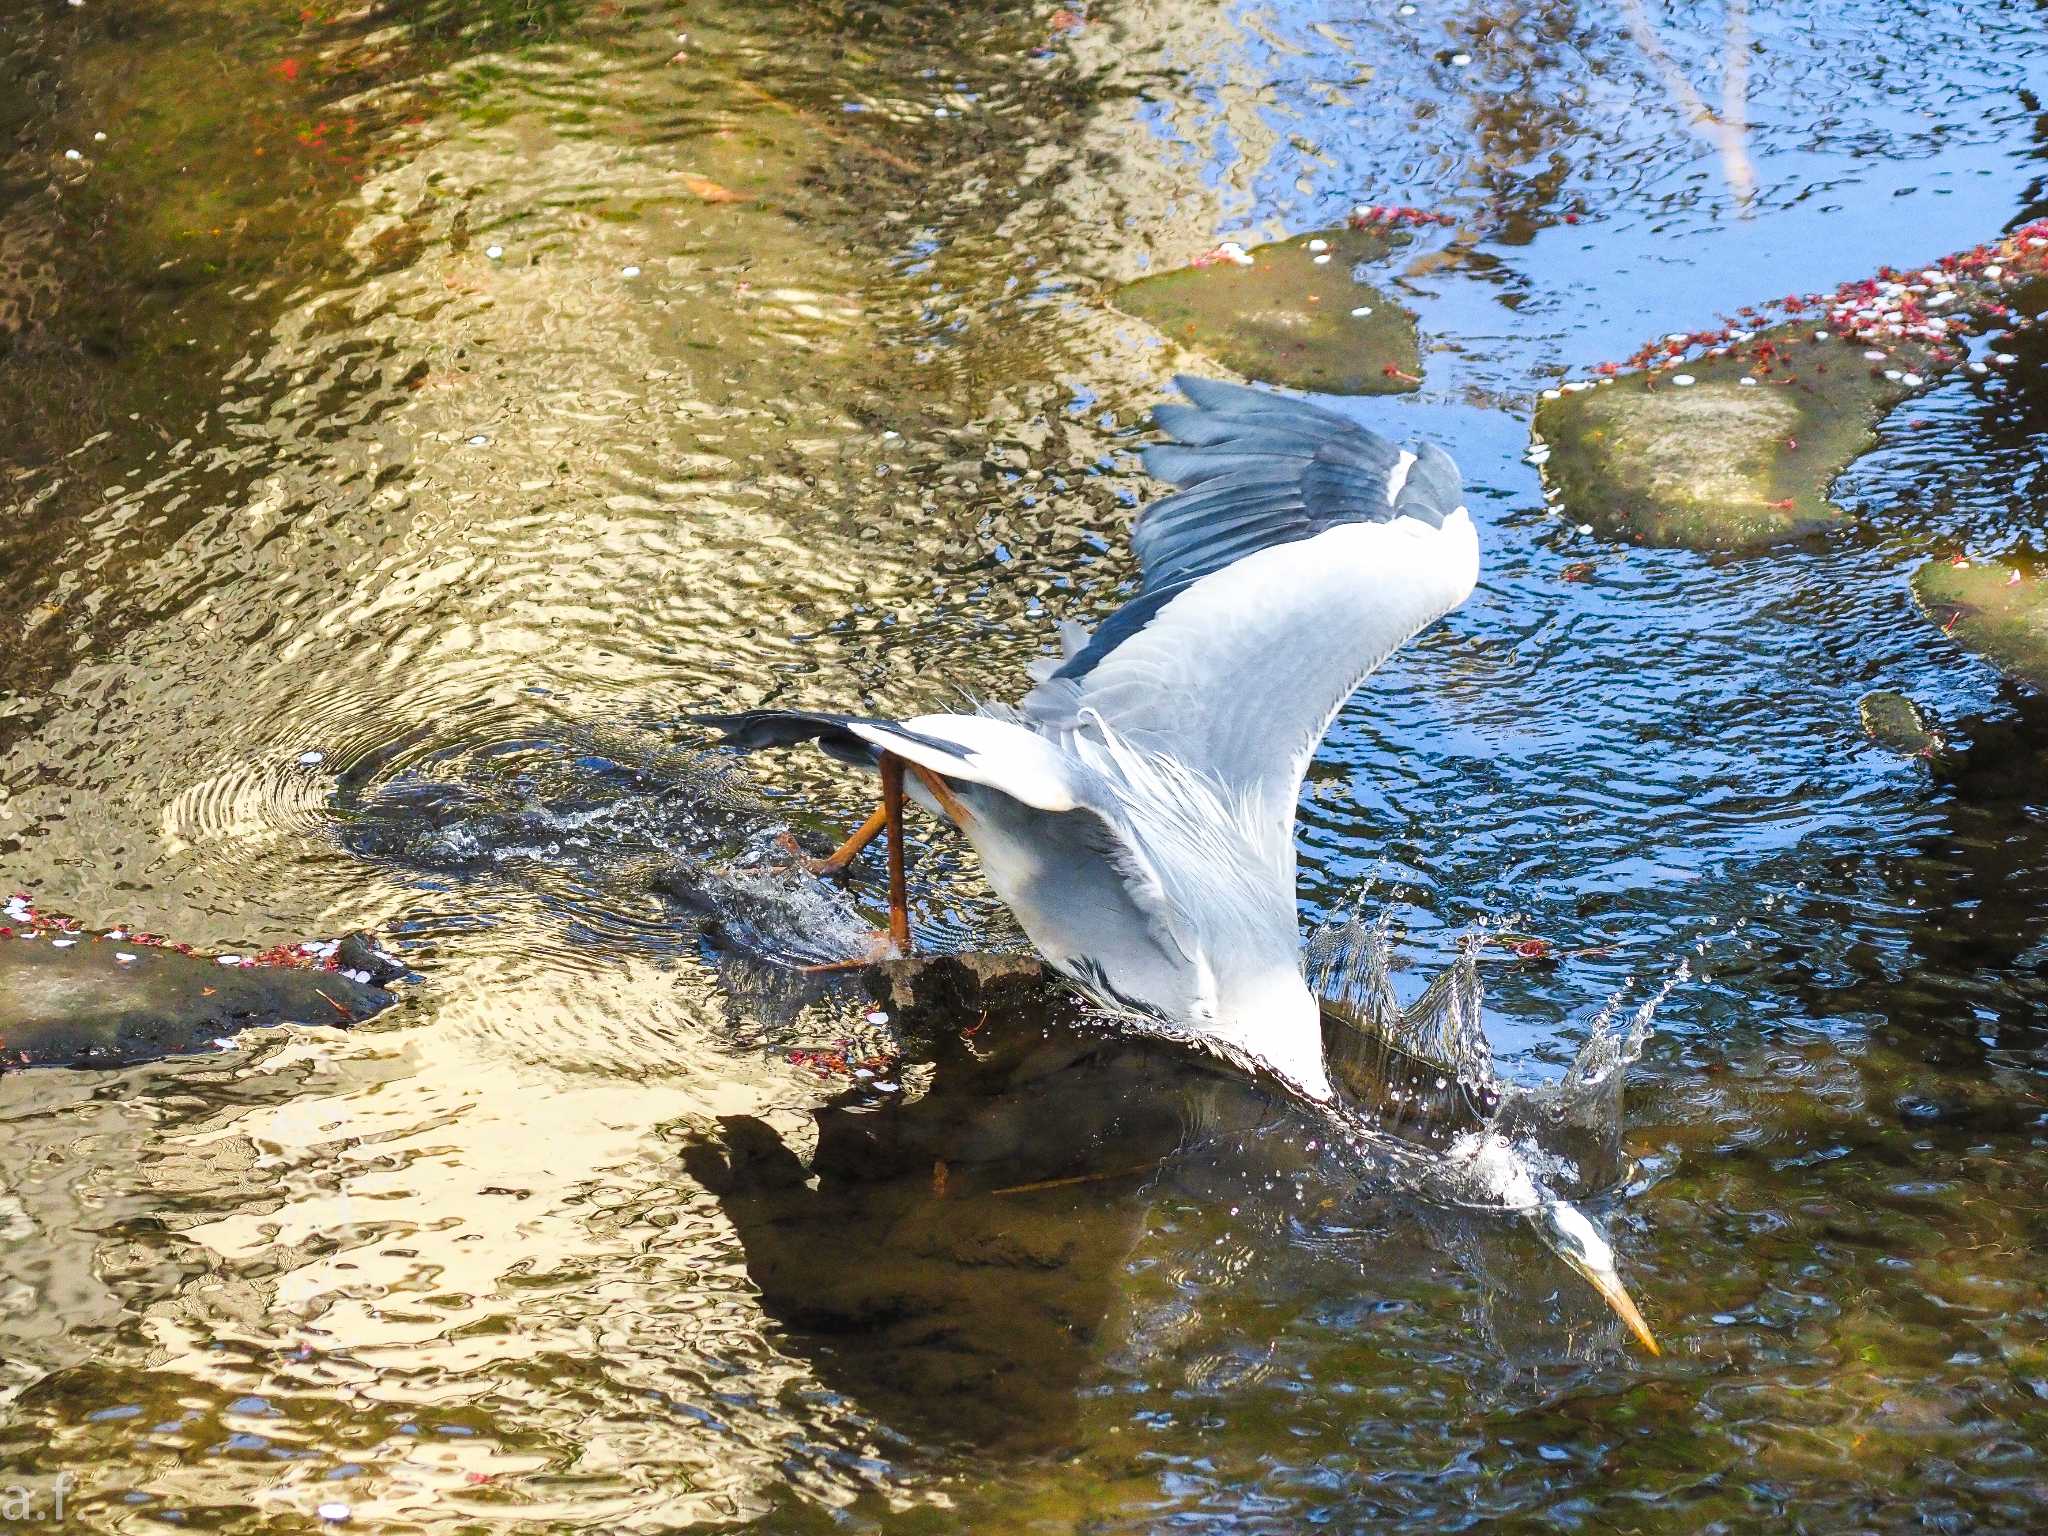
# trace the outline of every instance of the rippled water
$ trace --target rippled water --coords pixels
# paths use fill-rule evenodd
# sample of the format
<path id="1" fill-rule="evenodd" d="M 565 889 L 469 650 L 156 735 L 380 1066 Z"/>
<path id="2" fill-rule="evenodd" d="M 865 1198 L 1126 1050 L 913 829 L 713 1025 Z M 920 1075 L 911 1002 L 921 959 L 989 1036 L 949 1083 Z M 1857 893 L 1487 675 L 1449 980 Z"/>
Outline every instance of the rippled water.
<path id="1" fill-rule="evenodd" d="M 1903 408 L 1839 492 L 1858 517 L 1828 549 L 1733 560 L 1617 547 L 1548 515 L 1525 453 L 1531 396 L 1548 380 L 1742 304 L 1970 244 L 2043 207 L 2041 11 L 2021 4 L 1575 5 L 1114 2 L 1080 8 L 453 0 L 305 10 L 246 0 L 99 0 L 1 17 L 0 872 L 56 909 L 228 947 L 376 925 L 423 977 L 402 1013 L 347 1035 L 302 1030 L 121 1073 L 26 1072 L 0 1079 L 0 1487 L 77 1476 L 71 1520 L 94 1529 L 287 1529 L 340 1502 L 364 1528 L 1368 1528 L 2033 1528 L 2048 1500 L 2042 1033 L 2048 1018 L 2048 708 L 1929 629 L 1905 586 L 1925 550 L 2048 542 L 2038 344 L 2009 378 L 1957 380 Z M 1486 1026 L 1510 1078 L 1557 1072 L 1612 989 L 1695 958 L 1632 1079 L 1626 1144 L 1641 1170 L 1607 1210 L 1630 1284 L 1668 1348 L 1648 1361 L 1526 1232 L 1397 1199 L 1333 1156 L 1313 1123 L 1183 1059 L 1026 1017 L 909 1039 L 889 1093 L 788 1056 L 859 1032 L 863 1002 L 736 964 L 653 879 L 667 855 L 744 856 L 776 818 L 824 835 L 860 810 L 859 788 L 804 757 L 762 768 L 767 808 L 710 773 L 675 720 L 703 700 L 917 708 L 1011 687 L 1062 616 L 1096 617 L 1132 572 L 1121 532 L 1145 487 L 1128 448 L 1183 356 L 1104 302 L 1108 285 L 1237 237 L 1324 228 L 1359 200 L 1452 213 L 1389 279 L 1423 317 L 1426 386 L 1360 414 L 1450 444 L 1471 482 L 1487 563 L 1480 593 L 1348 709 L 1314 768 L 1302 815 L 1305 914 L 1390 907 L 1410 998 L 1482 918 L 1598 953 L 1553 964 L 1489 958 Z M 919 921 L 938 943 L 1001 942 L 1009 931 L 949 840 L 914 859 Z M 771 947 L 851 942 L 875 912 L 823 897 L 746 905 Z M 1911 693 L 1951 742 L 1928 762 L 1865 741 L 1856 700 L 1877 686 Z M 1730 58 L 1747 59 L 1748 171 L 1689 124 L 1684 88 L 1719 105 Z"/>

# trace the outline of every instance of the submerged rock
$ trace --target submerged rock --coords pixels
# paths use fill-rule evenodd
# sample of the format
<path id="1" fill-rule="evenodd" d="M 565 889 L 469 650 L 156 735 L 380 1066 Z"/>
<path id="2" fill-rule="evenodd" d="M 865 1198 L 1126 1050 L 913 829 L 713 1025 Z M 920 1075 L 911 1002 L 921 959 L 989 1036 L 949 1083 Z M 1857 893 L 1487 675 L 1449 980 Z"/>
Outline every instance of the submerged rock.
<path id="1" fill-rule="evenodd" d="M 1918 706 L 1908 696 L 1889 690 L 1878 690 L 1867 695 L 1859 702 L 1859 714 L 1865 734 L 1878 744 L 1905 755 L 1918 756 L 1930 754 L 1943 744 L 1941 736 L 1929 726 Z"/>
<path id="2" fill-rule="evenodd" d="M 197 1050 L 244 1029 L 281 1023 L 343 1025 L 356 1023 L 391 1006 L 397 998 L 384 984 L 404 972 L 359 934 L 335 943 L 293 947 L 272 963 L 193 953 L 122 933 L 96 936 L 40 915 L 0 937 L 0 1068 L 29 1065 L 110 1066 Z"/>
<path id="3" fill-rule="evenodd" d="M 2002 324 L 2022 325 L 2011 308 L 2048 269 L 2048 222 L 1913 270 L 1889 270 L 1828 293 L 1789 297 L 1739 318 L 1710 331 L 1674 333 L 1647 344 L 1623 365 L 1602 364 L 1596 377 L 1545 391 L 1535 416 L 1533 461 L 1543 467 L 1553 501 L 1575 521 L 1651 544 L 1746 551 L 1823 534 L 1844 516 L 1828 499 L 1834 478 L 1875 443 L 1875 427 L 1885 412 L 1965 363 L 1964 337 Z M 2008 353 L 1966 365 L 1981 372 L 2015 361 Z"/>
<path id="4" fill-rule="evenodd" d="M 1537 453 L 1564 515 L 1610 533 L 1629 533 L 1645 543 L 1712 549 L 1754 549 L 1820 535 L 1843 517 L 1827 496 L 1836 475 L 1875 443 L 1875 427 L 1884 412 L 1910 394 L 1934 363 L 1925 347 L 1901 348 L 1897 381 L 1871 365 L 1825 353 L 1803 356 L 1787 337 L 1784 354 L 1798 359 L 1799 371 L 1758 383 L 1750 359 L 1732 357 L 1688 363 L 1684 373 L 1649 372 L 1558 394 L 1541 402 L 1536 415 Z"/>
<path id="5" fill-rule="evenodd" d="M 1358 276 L 1358 267 L 1381 261 L 1409 237 L 1379 221 L 1245 249 L 1228 244 L 1189 267 L 1140 279 L 1117 290 L 1110 301 L 1123 312 L 1149 321 L 1170 339 L 1250 379 L 1321 393 L 1364 395 L 1413 391 L 1421 382 L 1416 317 Z"/>
<path id="6" fill-rule="evenodd" d="M 1913 579 L 1914 596 L 1923 608 L 1951 637 L 1986 658 L 2006 674 L 2048 690 L 2048 559 L 2027 553 L 1997 560 L 1933 560 L 1922 566 Z"/>

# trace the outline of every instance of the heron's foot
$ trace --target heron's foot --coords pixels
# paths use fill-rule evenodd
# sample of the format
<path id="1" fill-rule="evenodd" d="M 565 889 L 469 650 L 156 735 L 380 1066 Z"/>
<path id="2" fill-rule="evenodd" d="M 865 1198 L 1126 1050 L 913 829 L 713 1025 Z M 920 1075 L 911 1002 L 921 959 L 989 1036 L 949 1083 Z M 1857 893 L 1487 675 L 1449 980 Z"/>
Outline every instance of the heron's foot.
<path id="1" fill-rule="evenodd" d="M 829 878 L 842 875 L 848 866 L 845 862 L 835 864 L 831 858 L 809 854 L 792 833 L 785 831 L 776 835 L 772 846 L 787 858 L 758 866 L 762 871 L 773 874 L 787 874 L 799 872 L 818 877 Z"/>
<path id="2" fill-rule="evenodd" d="M 889 960 L 907 957 L 907 946 L 900 948 L 889 930 L 874 930 L 869 936 L 864 952 L 857 957 L 839 961 L 808 965 L 801 968 L 802 974 L 811 975 L 831 974 L 863 969 Z"/>
<path id="3" fill-rule="evenodd" d="M 776 839 L 777 846 L 792 855 L 792 866 L 818 877 L 835 877 L 847 870 L 865 847 L 886 829 L 887 817 L 886 808 L 878 806 L 865 822 L 858 828 L 830 855 L 820 858 L 807 855 L 791 833 L 784 831 Z"/>

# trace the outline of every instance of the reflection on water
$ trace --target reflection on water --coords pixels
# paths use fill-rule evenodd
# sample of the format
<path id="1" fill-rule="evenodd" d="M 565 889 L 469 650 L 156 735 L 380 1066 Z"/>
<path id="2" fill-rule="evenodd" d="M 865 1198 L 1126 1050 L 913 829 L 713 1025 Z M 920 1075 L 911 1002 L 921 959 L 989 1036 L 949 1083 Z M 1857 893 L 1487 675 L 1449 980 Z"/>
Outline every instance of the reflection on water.
<path id="1" fill-rule="evenodd" d="M 400 0 L 349 7 L 97 0 L 0 16 L 0 485 L 0 870 L 59 908 L 231 949 L 373 924 L 426 979 L 391 1022 L 114 1073 L 0 1078 L 0 1484 L 77 1472 L 87 1527 L 265 1529 L 327 1501 L 367 1526 L 1048 1528 L 1412 1523 L 2032 1527 L 2042 1507 L 2041 1023 L 2048 996 L 2048 717 L 1923 626 L 1903 577 L 1930 544 L 2044 543 L 2041 395 L 2025 373 L 1952 380 L 1896 418 L 1839 491 L 1856 524 L 1831 551 L 1730 562 L 1612 547 L 1549 515 L 1523 455 L 1534 387 L 1741 304 L 1964 245 L 2039 209 L 2039 14 L 1976 0 L 1939 12 L 1847 0 L 1749 8 L 1745 199 L 1616 4 L 1110 2 L 1088 7 Z M 1121 531 L 1144 488 L 1127 448 L 1183 354 L 1100 301 L 1106 287 L 1237 237 L 1327 228 L 1357 201 L 1431 206 L 1455 217 L 1378 275 L 1423 317 L 1425 388 L 1360 412 L 1454 447 L 1486 531 L 1483 590 L 1347 712 L 1314 769 L 1301 816 L 1307 914 L 1349 912 L 1364 883 L 1395 912 L 1394 1000 L 1412 1006 L 1476 921 L 1509 918 L 1564 959 L 1486 951 L 1483 1023 L 1510 1086 L 1563 1069 L 1590 1001 L 1698 955 L 1631 1079 L 1630 1180 L 1606 1214 L 1666 1358 L 1625 1357 L 1599 1304 L 1518 1227 L 1432 1212 L 1358 1176 L 1294 1113 L 1184 1059 L 1031 1021 L 893 1042 L 845 986 L 766 987 L 658 877 L 687 855 L 721 870 L 779 822 L 821 838 L 861 811 L 860 787 L 797 757 L 765 807 L 711 795 L 677 719 L 696 704 L 777 701 L 911 710 L 1014 687 L 1061 617 L 1097 617 L 1130 572 Z M 950 947 L 1008 934 L 952 839 L 921 825 L 912 841 L 920 924 Z M 1671 68 L 1717 104 L 1733 0 L 1645 6 Z M 1865 744 L 1855 701 L 1876 686 L 1911 694 L 1954 744 L 1929 766 Z M 873 920 L 861 881 L 774 920 L 829 947 Z M 879 1029 L 896 1096 L 803 1055 Z"/>

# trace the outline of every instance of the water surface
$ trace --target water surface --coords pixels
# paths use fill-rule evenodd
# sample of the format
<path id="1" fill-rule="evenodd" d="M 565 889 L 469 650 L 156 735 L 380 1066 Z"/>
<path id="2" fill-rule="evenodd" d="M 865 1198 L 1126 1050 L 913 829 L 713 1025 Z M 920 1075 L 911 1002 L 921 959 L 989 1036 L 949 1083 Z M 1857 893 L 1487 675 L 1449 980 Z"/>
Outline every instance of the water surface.
<path id="1" fill-rule="evenodd" d="M 328 10 L 234 0 L 99 0 L 0 20 L 0 332 L 6 348 L 0 598 L 0 871 L 54 908 L 229 948 L 375 925 L 423 977 L 403 1014 L 345 1036 L 305 1030 L 120 1073 L 29 1072 L 0 1079 L 0 1484 L 76 1475 L 87 1529 L 293 1529 L 340 1503 L 367 1529 L 1039 1529 L 2034 1528 L 2048 1503 L 2042 1035 L 2048 1016 L 2048 709 L 1925 626 L 1905 586 L 1920 555 L 2048 540 L 2038 363 L 1909 403 L 1839 490 L 1856 519 L 1829 548 L 1733 560 L 1612 545 L 1549 513 L 1524 454 L 1534 392 L 1668 329 L 1972 243 L 2042 209 L 2041 13 L 2026 4 L 1797 4 L 1564 5 L 1112 2 L 1079 8 L 438 1 Z M 1390 906 L 1415 989 L 1480 919 L 1605 953 L 1551 965 L 1490 960 L 1488 1028 L 1511 1077 L 1557 1070 L 1610 990 L 1694 959 L 1633 1079 L 1627 1142 L 1641 1169 L 1607 1206 L 1631 1285 L 1668 1347 L 1648 1361 L 1524 1230 L 1448 1217 L 1356 1177 L 1294 1111 L 1176 1057 L 1023 1018 L 906 1039 L 887 1093 L 797 1053 L 864 1037 L 863 1000 L 775 988 L 713 954 L 649 877 L 668 849 L 727 857 L 747 834 L 714 814 L 679 716 L 708 700 L 919 709 L 1012 689 L 1061 616 L 1099 617 L 1133 573 L 1122 531 L 1147 489 L 1131 450 L 1184 354 L 1104 303 L 1110 286 L 1215 244 L 1327 227 L 1358 201 L 1452 214 L 1381 280 L 1423 317 L 1425 386 L 1360 417 L 1452 448 L 1483 529 L 1482 590 L 1346 710 L 1312 772 L 1302 815 L 1304 916 Z M 1014 940 L 953 840 L 915 849 L 919 923 L 942 945 Z M 860 785 L 796 757 L 760 770 L 782 816 L 815 835 L 860 814 Z M 1865 741 L 1855 703 L 1878 686 L 1911 693 L 1951 743 L 1928 762 Z M 1746 58 L 1746 171 L 1695 127 L 1678 80 L 1715 105 Z M 876 918 L 872 886 L 785 925 L 837 943 Z"/>

